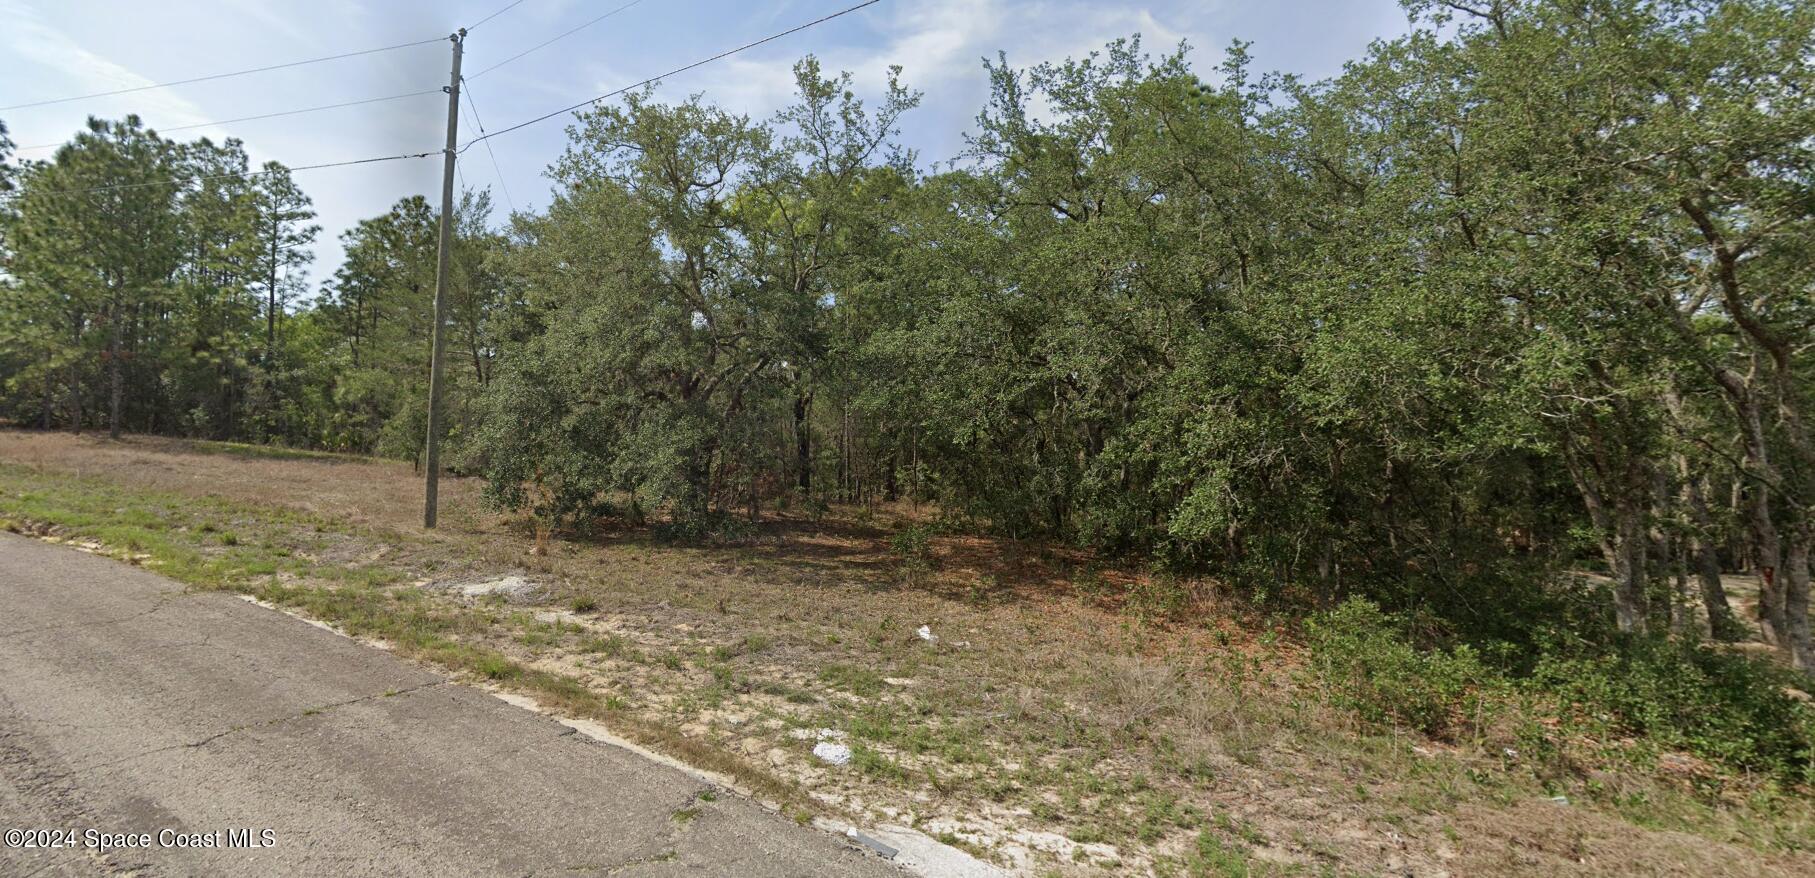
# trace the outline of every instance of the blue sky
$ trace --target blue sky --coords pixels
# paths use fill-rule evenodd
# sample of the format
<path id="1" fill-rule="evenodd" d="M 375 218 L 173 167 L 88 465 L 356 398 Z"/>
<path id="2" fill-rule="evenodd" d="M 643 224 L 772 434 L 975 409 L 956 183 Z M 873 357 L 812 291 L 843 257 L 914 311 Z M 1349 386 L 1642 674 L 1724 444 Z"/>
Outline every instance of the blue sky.
<path id="1" fill-rule="evenodd" d="M 1216 65 L 1231 39 L 1251 40 L 1256 69 L 1294 72 L 1314 79 L 1334 75 L 1374 39 L 1402 34 L 1407 23 L 1395 0 L 1151 0 L 884 0 L 868 9 L 666 81 L 661 93 L 677 99 L 696 92 L 733 111 L 765 119 L 789 99 L 791 63 L 811 52 L 830 70 L 852 70 L 864 95 L 876 95 L 888 64 L 901 64 L 906 84 L 925 93 L 922 106 L 903 120 L 903 142 L 918 150 L 923 163 L 955 157 L 987 93 L 981 60 L 1003 50 L 1016 66 L 1080 56 L 1110 40 L 1137 33 L 1155 53 L 1187 40 L 1200 70 Z M 158 0 L 0 0 L 0 106 L 199 76 L 435 37 L 485 17 L 510 0 Z M 623 0 L 526 0 L 468 35 L 465 68 L 481 120 L 493 130 L 564 107 L 851 5 L 855 0 L 646 0 L 554 44 L 478 77 L 474 73 L 627 2 Z M 88 114 L 117 117 L 134 111 L 158 129 L 439 88 L 447 83 L 448 46 L 441 42 L 375 55 L 93 100 L 0 112 L 21 148 L 60 142 L 79 129 Z M 241 137 L 256 163 L 272 158 L 294 166 L 440 148 L 444 135 L 445 99 L 438 93 L 323 112 L 170 132 L 177 139 Z M 431 158 L 301 172 L 296 179 L 314 199 L 323 228 L 312 278 L 327 277 L 342 258 L 337 234 L 406 195 L 438 193 L 440 161 Z M 492 139 L 499 168 L 480 146 L 462 156 L 461 176 L 471 188 L 490 187 L 503 219 L 506 189 L 519 210 L 547 205 L 549 186 L 543 172 L 565 146 L 564 119 L 558 118 Z M 462 139 L 474 131 L 474 118 L 463 106 Z M 49 157 L 51 149 L 20 149 L 22 158 Z"/>

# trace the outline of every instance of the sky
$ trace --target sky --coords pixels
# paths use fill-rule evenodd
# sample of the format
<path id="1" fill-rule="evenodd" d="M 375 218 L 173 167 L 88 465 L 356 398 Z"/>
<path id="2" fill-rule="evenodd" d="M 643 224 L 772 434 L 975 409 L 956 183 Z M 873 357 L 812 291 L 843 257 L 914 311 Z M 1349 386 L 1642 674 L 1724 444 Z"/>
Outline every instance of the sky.
<path id="1" fill-rule="evenodd" d="M 1231 40 L 1251 41 L 1252 70 L 1292 72 L 1313 80 L 1336 75 L 1373 40 L 1401 35 L 1408 27 L 1396 0 L 883 0 L 860 11 L 664 81 L 657 95 L 675 101 L 696 93 L 733 112 L 765 120 L 789 101 L 792 63 L 813 53 L 828 71 L 851 70 L 860 96 L 878 99 L 888 66 L 901 65 L 904 84 L 925 94 L 921 106 L 902 119 L 902 144 L 916 150 L 923 165 L 957 157 L 988 93 L 982 61 L 1003 52 L 1015 67 L 1082 56 L 1116 38 L 1137 34 L 1156 55 L 1188 42 L 1194 66 L 1206 71 L 1218 64 Z M 0 107 L 81 95 L 444 37 L 509 5 L 503 0 L 0 0 Z M 279 70 L 105 97 L 0 112 L 22 158 L 45 158 L 82 126 L 89 114 L 113 119 L 132 112 L 172 139 L 240 137 L 255 164 L 274 159 L 293 167 L 395 154 L 437 151 L 444 143 L 450 44 L 444 39 L 425 45 Z M 642 0 L 559 41 L 490 70 L 495 65 L 631 0 L 524 0 L 469 32 L 463 64 L 471 106 L 462 105 L 461 142 L 484 127 L 502 129 L 843 9 L 859 0 Z M 342 259 L 340 233 L 413 193 L 438 201 L 442 161 L 435 157 L 297 172 L 297 182 L 313 199 L 321 227 L 311 278 L 329 278 Z M 491 191 L 500 223 L 511 209 L 541 209 L 551 200 L 546 168 L 563 152 L 568 116 L 559 116 L 489 140 L 496 158 L 478 145 L 460 157 L 458 184 Z M 224 124 L 202 123 L 419 92 L 423 94 L 313 113 Z"/>

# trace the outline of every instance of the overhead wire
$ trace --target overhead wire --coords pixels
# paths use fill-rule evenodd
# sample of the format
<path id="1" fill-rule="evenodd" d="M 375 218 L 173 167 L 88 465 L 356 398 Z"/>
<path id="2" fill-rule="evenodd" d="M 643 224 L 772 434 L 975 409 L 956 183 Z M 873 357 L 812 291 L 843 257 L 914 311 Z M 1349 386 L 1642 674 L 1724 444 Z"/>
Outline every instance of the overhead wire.
<path id="1" fill-rule="evenodd" d="M 512 213 L 516 213 L 514 201 L 510 193 L 499 163 L 490 143 L 486 142 L 487 151 L 496 172 L 501 190 Z M 462 76 L 462 92 L 466 99 L 480 133 L 484 135 L 485 129 L 468 81 Z"/>
<path id="2" fill-rule="evenodd" d="M 59 190 L 38 190 L 35 195 L 70 195 L 127 189 L 134 189 L 221 179 L 254 177 L 267 174 L 303 171 L 427 157 L 443 154 L 444 150 L 437 149 L 430 151 L 371 157 L 359 159 L 287 167 L 283 166 L 238 172 L 206 175 L 186 178 L 169 178 L 153 181 Z M 12 194 L 15 199 L 24 196 L 23 191 L 16 191 Z"/>
<path id="3" fill-rule="evenodd" d="M 499 9 L 475 23 L 466 27 L 465 30 L 469 32 L 510 10 L 521 4 L 525 0 L 516 0 Z"/>
<path id="4" fill-rule="evenodd" d="M 483 134 L 461 146 L 457 152 L 463 152 L 475 144 L 600 102 L 675 75 L 685 72 L 819 25 L 881 2 L 881 0 L 868 0 L 819 18 L 720 53 L 573 105 L 516 124 L 509 127 Z"/>
<path id="5" fill-rule="evenodd" d="M 481 134 L 455 150 L 456 158 L 476 143 L 485 143 L 508 203 L 511 198 L 489 139 L 583 108 L 723 59 L 825 23 L 876 4 L 882 0 L 867 0 L 849 7 L 570 106 L 494 131 L 485 131 L 469 87 L 466 100 Z M 253 177 L 283 171 L 295 172 L 421 158 L 444 154 L 444 149 L 271 169 L 62 190 L 43 190 L 40 195 L 70 195 L 231 178 Z M 441 42 L 445 36 L 426 40 L 244 70 L 92 94 L 10 106 L 0 110 L 19 109 L 148 90 L 293 67 Z M 300 109 L 163 129 L 171 132 L 218 124 L 293 115 L 436 93 L 425 91 Z M 641 2 L 633 0 L 607 13 L 480 72 L 475 77 L 524 56 Z M 523 2 L 518 0 L 476 22 L 467 30 L 489 21 Z"/>
<path id="6" fill-rule="evenodd" d="M 152 129 L 159 132 L 175 132 L 228 124 L 297 115 L 354 106 L 398 100 L 408 98 L 442 93 L 440 88 L 407 93 L 296 109 L 208 122 L 166 127 L 157 127 Z M 65 145 L 61 142 L 18 147 L 20 151 L 44 149 Z"/>
<path id="7" fill-rule="evenodd" d="M 18 104 L 0 107 L 0 111 L 6 111 L 44 106 L 196 83 L 302 66 L 443 42 L 447 37 L 439 36 L 434 38 L 382 47 L 259 67 L 107 91 Z"/>
<path id="8" fill-rule="evenodd" d="M 474 73 L 470 78 L 477 78 L 563 39 L 641 3 L 643 0 L 630 0 L 630 1 L 586 22 L 532 47 Z"/>

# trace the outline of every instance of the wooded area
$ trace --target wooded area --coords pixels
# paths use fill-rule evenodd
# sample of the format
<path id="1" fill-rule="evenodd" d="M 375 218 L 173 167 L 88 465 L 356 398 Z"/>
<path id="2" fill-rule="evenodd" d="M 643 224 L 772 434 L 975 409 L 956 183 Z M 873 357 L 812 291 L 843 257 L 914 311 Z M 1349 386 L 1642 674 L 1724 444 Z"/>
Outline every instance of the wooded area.
<path id="1" fill-rule="evenodd" d="M 907 499 L 935 505 L 949 526 L 1070 542 L 1164 570 L 1216 576 L 1260 600 L 1321 607 L 1362 595 L 1448 638 L 1509 645 L 1513 663 L 1582 609 L 1560 574 L 1593 566 L 1609 577 L 1601 612 L 1619 632 L 1738 637 L 1721 572 L 1756 575 L 1763 637 L 1798 668 L 1815 668 L 1808 597 L 1815 532 L 1815 6 L 1784 0 L 1410 1 L 1421 26 L 1322 82 L 1253 73 L 1240 43 L 1213 72 L 1194 69 L 1183 50 L 1154 58 L 1131 38 L 1085 60 L 1017 69 L 1005 57 L 986 65 L 992 91 L 966 156 L 935 171 L 892 144 L 917 95 L 897 81 L 867 102 L 810 58 L 796 66 L 797 103 L 764 122 L 697 100 L 664 105 L 649 91 L 578 117 L 549 208 L 491 230 L 484 192 L 460 200 L 449 334 L 451 461 L 489 481 L 491 498 L 565 527 L 607 516 L 662 518 L 679 538 L 732 533 L 772 511 Z M 416 457 L 424 440 L 436 218 L 416 196 L 344 234 L 347 260 L 312 299 L 303 269 L 318 235 L 308 198 L 281 165 L 251 175 L 240 143 L 173 142 L 133 119 L 93 122 L 50 160 L 12 165 L 0 225 L 6 288 L 0 315 L 0 416 L 43 429 L 138 431 Z"/>

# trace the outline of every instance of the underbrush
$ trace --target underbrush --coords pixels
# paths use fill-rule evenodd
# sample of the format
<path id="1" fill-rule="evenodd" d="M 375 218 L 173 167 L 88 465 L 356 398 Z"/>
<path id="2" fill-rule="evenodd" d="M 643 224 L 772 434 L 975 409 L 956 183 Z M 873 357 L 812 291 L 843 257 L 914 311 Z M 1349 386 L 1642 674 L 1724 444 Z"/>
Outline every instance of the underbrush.
<path id="1" fill-rule="evenodd" d="M 1651 768 L 1664 753 L 1688 754 L 1725 773 L 1765 778 L 1791 789 L 1815 784 L 1815 707 L 1792 695 L 1808 682 L 1776 664 L 1713 646 L 1656 635 L 1634 636 L 1547 630 L 1538 634 L 1535 661 L 1489 662 L 1471 646 L 1419 647 L 1405 618 L 1388 614 L 1366 599 L 1355 598 L 1306 622 L 1310 677 L 1327 700 L 1369 722 L 1410 728 L 1443 740 L 1465 741 L 1537 762 L 1540 775 L 1585 775 L 1605 766 Z M 1711 776 L 1694 778 L 1706 786 Z"/>
<path id="2" fill-rule="evenodd" d="M 854 808 L 886 803 L 924 831 L 999 857 L 1008 829 L 1027 830 L 1072 846 L 1040 861 L 1078 871 L 1191 875 L 1273 874 L 1321 862 L 1372 873 L 1385 863 L 1359 840 L 1394 831 L 1422 865 L 1462 833 L 1477 851 L 1509 842 L 1468 822 L 1466 805 L 1501 812 L 1563 793 L 1585 807 L 1518 830 L 1515 845 L 1563 844 L 1575 821 L 1612 813 L 1637 826 L 1688 831 L 1716 846 L 1739 842 L 1766 858 L 1815 849 L 1815 817 L 1795 785 L 1806 782 L 1808 727 L 1786 725 L 1780 681 L 1744 659 L 1595 637 L 1529 631 L 1520 639 L 1446 629 L 1439 614 L 1397 615 L 1360 600 L 1316 616 L 1221 597 L 1202 581 L 1081 566 L 1075 590 L 1052 603 L 979 602 L 953 583 L 1012 574 L 1008 566 L 984 568 L 937 524 L 894 526 L 858 545 L 800 542 L 801 555 L 673 544 L 655 535 L 530 558 L 516 529 L 498 548 L 451 526 L 432 544 L 405 532 L 369 533 L 336 520 L 0 464 L 0 518 L 58 524 L 58 533 L 143 552 L 145 565 L 205 588 L 236 588 L 483 683 L 529 695 L 568 715 L 589 718 L 696 765 L 732 775 L 798 814 L 827 812 L 819 795 L 838 794 Z M 518 608 L 407 583 L 472 578 L 476 566 L 517 563 L 563 584 L 541 605 Z M 844 733 L 854 762 L 842 773 L 815 762 L 801 729 Z M 1677 793 L 1666 776 L 1685 752 L 1711 772 L 1710 788 Z M 1289 813 L 1273 796 L 1317 789 L 1317 813 Z M 861 562 L 836 566 L 805 552 L 830 545 Z M 1598 768 L 1630 766 L 1596 794 Z M 906 583 L 905 570 L 926 587 L 873 588 L 870 583 Z M 1726 781 L 1744 772 L 1771 779 L 1770 785 Z M 928 641 L 914 632 L 925 623 L 941 636 Z"/>

